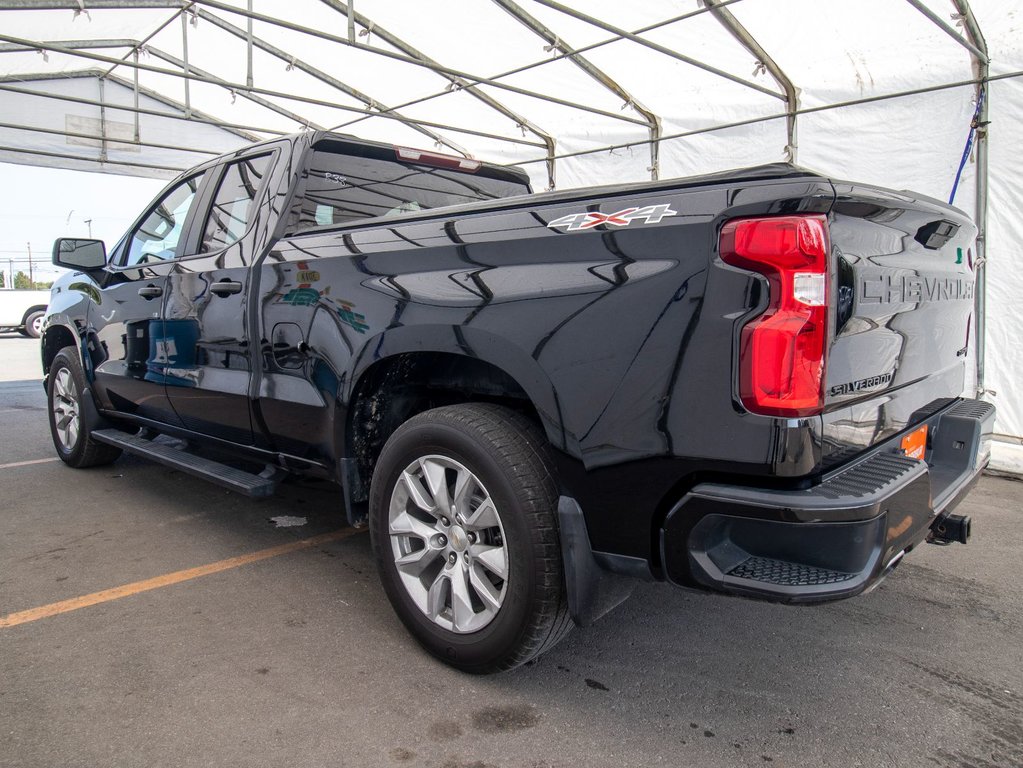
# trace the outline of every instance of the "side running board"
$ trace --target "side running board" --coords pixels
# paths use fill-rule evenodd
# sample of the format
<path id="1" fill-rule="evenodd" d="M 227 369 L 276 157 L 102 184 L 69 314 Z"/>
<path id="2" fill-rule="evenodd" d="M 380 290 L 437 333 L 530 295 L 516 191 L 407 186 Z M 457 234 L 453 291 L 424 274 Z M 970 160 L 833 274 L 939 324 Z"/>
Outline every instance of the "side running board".
<path id="1" fill-rule="evenodd" d="M 267 498 L 275 492 L 280 472 L 268 477 L 248 472 L 196 455 L 175 447 L 114 429 L 92 431 L 92 437 L 98 441 L 120 448 L 129 453 L 137 455 L 201 478 L 253 498 Z"/>

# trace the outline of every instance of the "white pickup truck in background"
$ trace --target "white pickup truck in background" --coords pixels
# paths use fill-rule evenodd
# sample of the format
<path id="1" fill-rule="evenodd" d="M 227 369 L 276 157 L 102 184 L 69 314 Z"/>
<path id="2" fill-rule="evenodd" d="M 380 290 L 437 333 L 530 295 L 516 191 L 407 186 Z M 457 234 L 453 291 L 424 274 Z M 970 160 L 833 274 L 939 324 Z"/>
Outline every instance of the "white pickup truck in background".
<path id="1" fill-rule="evenodd" d="M 50 290 L 43 290 L 0 289 L 0 330 L 17 330 L 23 335 L 33 338 L 39 338 L 41 331 L 42 322 L 50 297 Z"/>

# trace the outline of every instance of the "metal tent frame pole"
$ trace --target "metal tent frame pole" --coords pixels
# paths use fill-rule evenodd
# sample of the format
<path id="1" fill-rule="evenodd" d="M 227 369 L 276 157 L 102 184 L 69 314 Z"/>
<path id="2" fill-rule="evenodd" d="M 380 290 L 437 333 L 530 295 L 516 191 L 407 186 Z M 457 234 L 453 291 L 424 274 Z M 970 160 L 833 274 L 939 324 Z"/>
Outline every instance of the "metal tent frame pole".
<path id="1" fill-rule="evenodd" d="M 548 180 L 548 189 L 554 189 L 556 180 L 556 167 L 553 158 L 556 151 L 556 141 L 551 134 L 463 78 L 437 71 L 437 73 L 449 81 L 453 87 L 465 92 L 514 122 L 515 126 L 536 136 L 546 145 L 549 160 L 547 164 Z M 439 65 L 439 63 L 393 33 L 354 9 L 354 3 L 350 0 L 347 5 L 340 0 L 320 0 L 332 9 L 346 16 L 349 23 L 349 42 L 355 42 L 355 24 L 357 23 L 365 29 L 372 29 L 373 34 L 407 55 L 431 65 Z M 403 108 L 405 105 L 389 108 L 392 111 Z"/>
<path id="2" fill-rule="evenodd" d="M 988 48 L 980 27 L 967 0 L 952 0 L 963 22 L 969 40 L 980 52 L 981 56 L 973 55 L 973 63 L 978 82 L 977 98 L 981 99 L 976 138 L 976 178 L 975 216 L 978 229 L 977 244 L 975 309 L 977 342 L 976 351 L 977 373 L 976 389 L 978 397 L 985 393 L 986 294 L 987 224 L 989 182 L 987 126 L 989 122 L 990 84 L 993 79 L 990 75 Z"/>
<path id="3" fill-rule="evenodd" d="M 770 89 L 688 56 L 668 47 L 647 39 L 582 12 L 551 0 L 533 0 L 538 3 L 558 11 L 570 17 L 583 21 L 623 39 L 637 44 L 730 81 L 768 96 L 784 100 L 784 96 Z"/>
<path id="4" fill-rule="evenodd" d="M 463 78 L 476 84 L 487 85 L 503 90 L 570 108 L 584 111 L 619 121 L 645 125 L 644 121 L 552 95 L 516 86 L 435 63 L 431 64 L 400 53 L 361 43 L 350 43 L 347 38 L 331 34 L 269 15 L 253 12 L 215 0 L 196 0 L 196 4 L 245 17 L 348 47 L 409 64 L 438 73 Z"/>
<path id="5" fill-rule="evenodd" d="M 202 82 L 239 93 L 249 93 L 283 99 L 350 112 L 402 122 L 410 119 L 396 116 L 388 112 L 379 112 L 369 109 L 340 104 L 332 101 L 293 94 L 256 87 L 250 88 L 240 83 L 234 83 L 218 79 L 212 81 L 200 75 L 192 68 L 190 72 L 186 73 L 178 69 L 168 69 L 147 64 L 130 62 L 42 41 L 32 41 L 0 34 L 0 40 L 38 50 L 46 50 L 124 67 L 136 68 L 144 71 Z M 432 121 L 416 120 L 417 125 L 442 129 L 502 141 L 530 146 L 543 146 L 537 143 L 525 140 Z M 118 107 L 130 111 L 131 107 Z"/>
<path id="6" fill-rule="evenodd" d="M 322 130 L 322 126 L 299 114 L 291 111 L 257 95 L 249 92 L 239 92 L 239 96 L 249 101 L 276 113 L 293 121 L 303 128 L 310 128 L 316 130 Z M 146 46 L 144 50 L 151 55 L 173 66 L 183 68 L 183 62 L 173 55 L 152 46 Z M 223 87 L 230 90 L 230 84 L 221 78 L 196 66 L 191 63 L 190 70 L 211 82 L 218 83 Z"/>
<path id="7" fill-rule="evenodd" d="M 799 90 L 781 68 L 749 32 L 719 0 L 702 0 L 703 4 L 712 10 L 712 14 L 743 47 L 754 56 L 758 64 L 763 66 L 783 91 L 788 105 L 786 154 L 789 162 L 795 164 L 798 156 L 797 121 L 799 106 Z"/>
<path id="8" fill-rule="evenodd" d="M 976 282 L 975 296 L 976 370 L 976 393 L 978 397 L 985 393 L 986 287 L 987 219 L 989 179 L 987 126 L 989 122 L 990 82 L 990 58 L 985 38 L 967 0 L 950 0 L 957 13 L 953 18 L 961 21 L 966 35 L 960 33 L 920 0 L 906 1 L 969 52 L 976 81 L 976 96 L 979 106 L 977 117 L 975 150 L 976 166 L 975 220 L 978 230 L 976 242 L 975 276 Z"/>
<path id="9" fill-rule="evenodd" d="M 383 103 L 321 70 L 306 63 L 299 57 L 279 48 L 246 30 L 238 27 L 205 10 L 199 9 L 198 17 L 286 63 L 290 67 L 297 69 L 319 81 L 363 103 L 370 111 L 387 110 L 392 118 L 421 133 L 437 143 L 441 144 L 466 157 L 472 156 L 464 147 L 426 127 L 419 121 L 414 120 L 390 109 Z M 247 21 L 253 21 L 250 16 Z"/>
<path id="10" fill-rule="evenodd" d="M 498 81 L 508 77 L 585 53 L 617 42 L 623 38 L 613 35 L 604 39 L 575 49 L 570 53 L 562 52 L 552 56 L 515 67 L 491 77 L 490 81 Z M 665 27 L 710 12 L 710 8 L 702 7 L 695 10 L 664 19 L 634 30 L 630 34 L 637 35 Z M 446 89 L 399 104 L 396 108 L 403 108 L 427 102 L 444 96 L 450 91 Z M 330 130 L 336 130 L 350 126 L 368 118 L 360 117 L 348 122 L 336 125 Z M 720 0 L 719 8 L 735 4 L 743 0 Z M 468 78 L 472 84 L 480 84 L 479 80 Z"/>
<path id="11" fill-rule="evenodd" d="M 193 80 L 219 86 L 273 110 L 272 102 L 256 99 L 257 94 L 357 112 L 361 115 L 356 121 L 378 116 L 400 121 L 463 154 L 464 150 L 427 129 L 433 127 L 531 146 L 532 142 L 405 117 L 396 112 L 406 104 L 390 108 L 345 86 L 302 61 L 252 36 L 253 20 L 429 69 L 461 89 L 477 91 L 472 94 L 515 121 L 516 126 L 539 137 L 547 151 L 548 183 L 552 189 L 555 182 L 555 139 L 475 86 L 489 86 L 623 122 L 647 126 L 650 133 L 651 160 L 650 173 L 655 180 L 659 175 L 660 117 L 638 103 L 630 93 L 582 57 L 581 53 L 625 38 L 773 97 L 784 98 L 768 89 L 637 36 L 639 34 L 706 13 L 707 7 L 681 14 L 630 33 L 550 1 L 543 3 L 611 32 L 614 36 L 576 50 L 562 44 L 550 30 L 544 37 L 559 52 L 553 57 L 523 66 L 489 79 L 443 66 L 387 32 L 373 29 L 401 52 L 394 52 L 357 42 L 353 33 L 359 15 L 337 0 L 322 0 L 328 5 L 349 15 L 350 27 L 348 39 L 252 10 L 251 0 L 243 8 L 214 0 L 90 0 L 89 9 L 173 9 L 177 12 L 148 36 L 143 44 L 181 16 L 183 59 L 178 62 L 178 72 L 139 63 L 140 46 L 120 60 L 94 55 L 85 57 L 111 64 L 109 72 L 119 66 L 132 67 L 136 80 L 140 70 L 184 78 L 186 112 L 191 108 L 189 83 Z M 568 57 L 605 86 L 640 113 L 641 119 L 504 83 L 500 78 Z M 188 25 L 199 17 L 244 40 L 247 48 L 246 85 L 233 84 L 210 73 L 200 72 L 187 60 Z M 258 47 L 361 101 L 370 108 L 362 110 L 311 98 L 262 89 L 252 85 L 252 49 Z M 80 9 L 79 0 L 2 0 L 0 10 L 27 10 Z M 244 31 L 198 5 L 246 18 Z M 0 35 L 0 39 L 32 45 L 39 50 L 49 50 L 76 55 L 72 51 Z M 719 7 L 735 4 L 741 0 L 720 0 Z M 294 113 L 275 108 L 277 112 L 294 119 Z M 440 93 L 410 102 L 418 103 L 444 94 Z M 168 54 L 161 58 L 171 64 Z"/>
<path id="12" fill-rule="evenodd" d="M 1023 78 L 1023 69 L 1010 72 L 988 76 L 982 81 L 978 79 L 970 79 L 911 89 L 875 96 L 858 98 L 810 108 L 801 108 L 796 111 L 797 116 L 822 112 L 849 107 L 957 88 L 976 86 L 983 82 L 988 83 L 1008 79 Z M 789 112 L 781 112 L 702 128 L 665 135 L 660 138 L 662 142 L 775 120 L 787 119 Z M 556 159 L 564 159 L 614 150 L 644 145 L 649 140 L 641 139 L 633 141 L 559 154 Z M 526 165 L 545 161 L 545 157 L 531 160 L 518 161 L 507 165 Z"/>
<path id="13" fill-rule="evenodd" d="M 610 91 L 624 101 L 624 106 L 631 107 L 642 116 L 647 125 L 650 136 L 650 166 L 648 170 L 653 181 L 659 178 L 659 153 L 662 124 L 660 117 L 640 103 L 636 98 L 606 73 L 580 54 L 540 21 L 528 13 L 512 0 L 492 0 L 499 6 L 528 29 L 546 42 L 551 49 L 570 57 L 572 62 L 604 88 Z"/>
<path id="14" fill-rule="evenodd" d="M 908 0 L 906 1 L 936 25 L 957 43 L 971 52 L 974 59 L 988 61 L 988 55 L 985 44 L 981 35 L 979 47 L 972 39 L 966 39 L 950 25 L 920 0 Z M 965 16 L 965 12 L 960 7 L 959 14 Z M 964 2 L 962 7 L 968 7 Z M 959 5 L 953 0 L 953 4 Z"/>

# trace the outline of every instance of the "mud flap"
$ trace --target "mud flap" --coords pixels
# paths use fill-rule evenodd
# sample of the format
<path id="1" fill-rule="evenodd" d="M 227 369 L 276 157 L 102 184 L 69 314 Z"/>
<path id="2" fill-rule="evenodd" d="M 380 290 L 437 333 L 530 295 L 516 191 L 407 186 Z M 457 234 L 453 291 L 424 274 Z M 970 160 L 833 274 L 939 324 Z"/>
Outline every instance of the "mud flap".
<path id="1" fill-rule="evenodd" d="M 591 547 L 583 513 L 575 499 L 561 495 L 559 499 L 558 512 L 562 551 L 570 616 L 579 627 L 588 626 L 615 608 L 631 595 L 638 580 L 608 572 L 600 566 Z"/>

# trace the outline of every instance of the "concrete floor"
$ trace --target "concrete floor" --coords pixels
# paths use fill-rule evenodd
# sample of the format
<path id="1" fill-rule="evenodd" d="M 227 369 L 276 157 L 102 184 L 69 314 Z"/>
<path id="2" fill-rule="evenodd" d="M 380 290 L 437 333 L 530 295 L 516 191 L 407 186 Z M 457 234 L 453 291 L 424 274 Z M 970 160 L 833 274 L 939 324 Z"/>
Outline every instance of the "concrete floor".
<path id="1" fill-rule="evenodd" d="M 1023 766 L 1023 612 L 1020 595 L 1022 483 L 985 477 L 962 508 L 975 519 L 971 545 L 918 549 L 875 593 L 825 607 L 795 608 L 683 592 L 661 584 L 642 585 L 630 600 L 591 629 L 577 630 L 539 662 L 511 673 L 484 678 L 464 676 L 432 660 L 406 635 L 377 582 L 365 533 L 157 589 L 0 630 L 0 766 L 45 766 L 432 766 L 438 768 L 613 766 Z M 343 528 L 335 488 L 323 483 L 290 484 L 273 500 L 257 503 L 159 466 L 126 457 L 109 467 L 75 471 L 55 461 L 20 463 L 53 457 L 39 377 L 37 341 L 0 335 L 0 616 L 257 551 Z M 282 515 L 307 518 L 304 526 L 275 529 L 269 518 Z"/>

